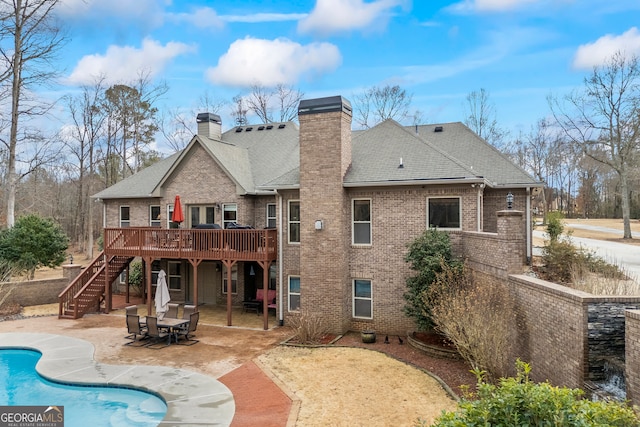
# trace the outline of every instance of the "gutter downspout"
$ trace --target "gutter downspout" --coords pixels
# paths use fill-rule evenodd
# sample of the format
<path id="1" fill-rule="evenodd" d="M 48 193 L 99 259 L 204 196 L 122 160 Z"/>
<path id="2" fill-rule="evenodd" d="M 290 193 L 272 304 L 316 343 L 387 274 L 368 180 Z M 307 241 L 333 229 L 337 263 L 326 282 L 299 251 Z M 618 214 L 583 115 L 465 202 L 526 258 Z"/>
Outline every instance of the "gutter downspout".
<path id="1" fill-rule="evenodd" d="M 283 289 L 283 246 L 282 242 L 283 234 L 283 199 L 281 194 L 276 190 L 276 193 L 278 197 L 278 208 L 279 212 L 278 223 L 278 271 L 279 293 L 278 291 L 279 299 L 279 326 L 284 326 L 284 318 L 283 314 L 284 310 Z"/>
<path id="2" fill-rule="evenodd" d="M 526 259 L 527 265 L 531 265 L 532 261 L 532 231 L 531 208 L 531 188 L 527 186 L 526 191 L 526 255 Z"/>
<path id="3" fill-rule="evenodd" d="M 482 196 L 481 194 L 483 186 L 482 185 L 478 185 L 477 196 L 477 232 L 481 232 L 482 230 L 482 225 L 481 221 L 482 215 Z"/>

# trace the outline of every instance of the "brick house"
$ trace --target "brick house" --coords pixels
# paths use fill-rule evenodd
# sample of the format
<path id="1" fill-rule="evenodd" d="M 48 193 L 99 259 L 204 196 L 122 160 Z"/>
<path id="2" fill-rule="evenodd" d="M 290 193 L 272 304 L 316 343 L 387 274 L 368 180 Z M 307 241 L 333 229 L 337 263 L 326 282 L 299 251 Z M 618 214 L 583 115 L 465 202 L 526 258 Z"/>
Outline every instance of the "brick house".
<path id="1" fill-rule="evenodd" d="M 513 208 L 526 212 L 522 227 L 527 247 L 521 249 L 523 266 L 531 255 L 530 195 L 541 185 L 461 123 L 415 126 L 402 126 L 390 119 L 368 130 L 352 131 L 352 107 L 346 99 L 339 96 L 302 101 L 299 106 L 299 125 L 293 122 L 238 126 L 223 133 L 220 117 L 207 113 L 197 115 L 198 131 L 185 149 L 96 194 L 104 209 L 105 259 L 123 257 L 122 266 L 138 255 L 152 268 L 146 270 L 149 312 L 155 273 L 162 267 L 167 272 L 172 300 L 193 303 L 227 305 L 229 325 L 232 321 L 229 308 L 255 297 L 258 288 L 276 290 L 276 317 L 281 324 L 299 313 L 322 316 L 334 332 L 368 329 L 401 334 L 413 328 L 413 321 L 404 315 L 405 279 L 412 273 L 404 261 L 407 245 L 431 225 L 455 232 L 472 231 L 497 233 L 497 211 L 505 209 L 509 192 L 513 197 Z M 176 231 L 177 246 L 164 252 L 150 250 L 161 246 L 158 235 Z M 180 226 L 172 222 L 175 196 L 180 194 L 185 220 Z M 248 242 L 246 248 L 223 252 L 224 243 L 204 245 L 197 242 L 226 242 L 230 240 Z M 123 269 L 105 262 L 110 278 Z M 202 224 L 217 224 L 221 229 L 202 229 Z M 232 228 L 237 224 L 253 227 L 249 229 Z M 266 246 L 250 242 L 270 242 Z"/>

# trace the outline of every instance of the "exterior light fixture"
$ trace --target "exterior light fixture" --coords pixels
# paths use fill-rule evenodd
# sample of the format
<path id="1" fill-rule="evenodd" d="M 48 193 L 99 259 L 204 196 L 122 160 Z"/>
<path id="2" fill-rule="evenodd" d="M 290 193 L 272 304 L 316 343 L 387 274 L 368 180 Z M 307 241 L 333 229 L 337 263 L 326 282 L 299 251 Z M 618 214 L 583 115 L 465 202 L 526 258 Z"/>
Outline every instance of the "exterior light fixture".
<path id="1" fill-rule="evenodd" d="M 511 192 L 509 192 L 506 197 L 507 205 L 507 209 L 509 209 L 509 210 L 513 209 L 514 196 L 513 195 Z"/>
<path id="2" fill-rule="evenodd" d="M 323 221 L 321 220 L 316 220 L 315 223 L 315 229 L 318 230 L 322 230 L 323 228 Z"/>
<path id="3" fill-rule="evenodd" d="M 74 261 L 73 254 L 70 254 L 69 257 L 69 264 L 73 265 Z"/>

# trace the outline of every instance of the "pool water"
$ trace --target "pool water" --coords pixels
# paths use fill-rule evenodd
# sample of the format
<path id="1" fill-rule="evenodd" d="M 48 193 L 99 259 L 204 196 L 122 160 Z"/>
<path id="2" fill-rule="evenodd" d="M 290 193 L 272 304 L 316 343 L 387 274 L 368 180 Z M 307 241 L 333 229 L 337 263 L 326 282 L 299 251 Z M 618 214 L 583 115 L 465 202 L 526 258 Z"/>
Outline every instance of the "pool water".
<path id="1" fill-rule="evenodd" d="M 104 426 L 149 427 L 158 425 L 166 413 L 167 407 L 164 401 L 155 395 L 141 391 L 123 388 L 99 386 L 80 386 L 61 384 L 49 381 L 43 378 L 36 372 L 35 367 L 41 355 L 38 351 L 6 349 L 0 351 L 0 405 L 7 406 L 39 405 L 44 406 L 64 406 L 65 427 L 100 427 Z"/>

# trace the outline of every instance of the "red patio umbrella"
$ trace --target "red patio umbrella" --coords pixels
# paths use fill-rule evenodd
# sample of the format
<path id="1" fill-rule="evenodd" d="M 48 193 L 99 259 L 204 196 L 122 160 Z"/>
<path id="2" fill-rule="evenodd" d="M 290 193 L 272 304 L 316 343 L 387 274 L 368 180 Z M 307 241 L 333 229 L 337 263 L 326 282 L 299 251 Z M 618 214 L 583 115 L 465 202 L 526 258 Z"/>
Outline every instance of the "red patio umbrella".
<path id="1" fill-rule="evenodd" d="M 184 220 L 184 216 L 179 195 L 176 195 L 174 203 L 174 208 L 172 216 L 172 222 L 174 222 L 178 224 L 182 223 Z"/>

